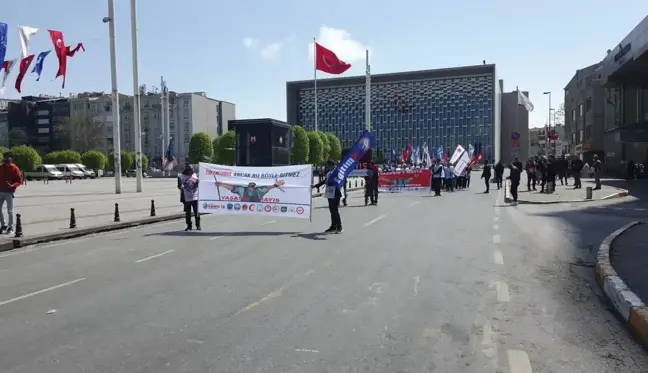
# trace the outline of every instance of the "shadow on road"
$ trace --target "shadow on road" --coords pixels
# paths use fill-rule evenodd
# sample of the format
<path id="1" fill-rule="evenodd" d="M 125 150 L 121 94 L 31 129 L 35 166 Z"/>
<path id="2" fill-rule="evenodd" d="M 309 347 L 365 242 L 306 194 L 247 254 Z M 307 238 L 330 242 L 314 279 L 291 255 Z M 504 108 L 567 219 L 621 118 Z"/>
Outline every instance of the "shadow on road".
<path id="1" fill-rule="evenodd" d="M 315 232 L 313 233 L 299 233 L 292 236 L 294 238 L 301 238 L 311 240 L 317 240 L 315 241 L 322 240 L 328 240 L 325 238 L 321 236 L 329 235 L 326 233 Z"/>
<path id="2" fill-rule="evenodd" d="M 268 236 L 272 236 L 295 235 L 299 232 L 274 232 L 270 231 L 264 232 L 255 231 L 237 232 L 220 232 L 198 231 L 180 231 L 162 232 L 149 234 L 146 236 L 160 236 L 183 237 L 193 236 L 212 237 L 226 236 L 235 237 L 247 237 Z"/>

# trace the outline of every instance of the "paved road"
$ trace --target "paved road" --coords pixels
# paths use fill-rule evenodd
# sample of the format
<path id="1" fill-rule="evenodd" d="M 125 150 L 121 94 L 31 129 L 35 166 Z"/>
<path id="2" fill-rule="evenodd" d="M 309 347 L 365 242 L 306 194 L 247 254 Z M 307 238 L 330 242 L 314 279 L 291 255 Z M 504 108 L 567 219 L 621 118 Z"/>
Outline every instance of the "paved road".
<path id="1" fill-rule="evenodd" d="M 627 218 L 590 217 L 583 223 L 566 205 L 501 207 L 502 193 L 481 194 L 481 182 L 472 190 L 435 197 L 381 195 L 379 207 L 363 207 L 358 194 L 342 212 L 346 232 L 340 235 L 318 235 L 329 223 L 323 199 L 318 199 L 312 221 L 210 216 L 203 221 L 204 232 L 181 233 L 182 222 L 172 222 L 0 254 L 0 372 L 9 373 L 134 372 L 441 372 L 445 373 L 616 372 L 648 372 L 648 359 L 607 308 L 594 284 L 589 248 Z M 583 237 L 583 225 L 593 229 Z"/>

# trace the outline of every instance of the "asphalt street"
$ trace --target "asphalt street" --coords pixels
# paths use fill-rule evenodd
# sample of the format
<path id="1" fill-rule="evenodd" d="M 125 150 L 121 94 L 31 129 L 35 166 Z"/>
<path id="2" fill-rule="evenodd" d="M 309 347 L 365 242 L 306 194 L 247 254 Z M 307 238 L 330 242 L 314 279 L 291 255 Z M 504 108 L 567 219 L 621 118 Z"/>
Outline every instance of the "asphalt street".
<path id="1" fill-rule="evenodd" d="M 0 371 L 4 373 L 143 372 L 172 373 L 185 372 L 437 372 L 449 373 L 494 372 L 515 373 L 560 372 L 648 372 L 648 358 L 613 315 L 593 282 L 592 247 L 630 218 L 581 213 L 569 206 L 504 206 L 502 193 L 481 194 L 482 183 L 475 182 L 472 190 L 431 197 L 426 194 L 393 195 L 381 194 L 378 207 L 365 207 L 359 194 L 353 194 L 349 207 L 341 209 L 345 232 L 339 235 L 319 234 L 330 225 L 324 198 L 316 198 L 312 222 L 300 220 L 212 216 L 203 218 L 203 231 L 182 232 L 184 223 L 177 221 L 0 253 Z"/>

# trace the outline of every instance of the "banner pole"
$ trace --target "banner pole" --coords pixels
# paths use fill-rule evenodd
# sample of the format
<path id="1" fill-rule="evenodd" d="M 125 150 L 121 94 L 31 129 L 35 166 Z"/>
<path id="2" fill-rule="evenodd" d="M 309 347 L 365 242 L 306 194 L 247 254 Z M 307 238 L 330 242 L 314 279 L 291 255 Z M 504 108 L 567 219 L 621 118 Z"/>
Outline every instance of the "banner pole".
<path id="1" fill-rule="evenodd" d="M 317 39 L 313 38 L 314 58 L 314 108 L 315 112 L 314 115 L 315 127 L 315 131 L 319 130 L 318 129 L 318 106 L 317 83 L 317 47 L 316 40 Z"/>

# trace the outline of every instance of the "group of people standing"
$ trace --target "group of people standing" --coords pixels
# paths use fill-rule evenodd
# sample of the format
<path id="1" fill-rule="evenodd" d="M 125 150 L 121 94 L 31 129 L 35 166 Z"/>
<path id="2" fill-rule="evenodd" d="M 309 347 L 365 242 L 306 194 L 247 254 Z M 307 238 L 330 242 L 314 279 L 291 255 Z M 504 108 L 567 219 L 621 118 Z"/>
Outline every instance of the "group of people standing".
<path id="1" fill-rule="evenodd" d="M 440 196 L 442 188 L 447 192 L 453 192 L 456 190 L 462 190 L 467 189 L 470 185 L 470 174 L 472 170 L 471 167 L 465 167 L 458 175 L 455 173 L 455 169 L 453 165 L 447 161 L 443 162 L 438 159 L 434 159 L 432 169 L 431 167 L 432 177 L 431 190 L 435 192 L 434 196 Z"/>

